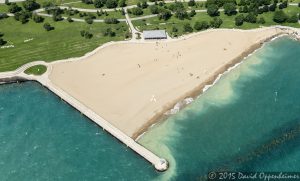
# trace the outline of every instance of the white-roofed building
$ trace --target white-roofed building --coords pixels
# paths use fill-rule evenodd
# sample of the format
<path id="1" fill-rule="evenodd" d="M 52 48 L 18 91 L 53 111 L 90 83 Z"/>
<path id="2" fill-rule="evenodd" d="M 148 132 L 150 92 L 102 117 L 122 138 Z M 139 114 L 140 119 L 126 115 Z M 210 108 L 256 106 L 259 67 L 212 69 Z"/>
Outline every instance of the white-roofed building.
<path id="1" fill-rule="evenodd" d="M 148 31 L 143 31 L 143 36 L 145 40 L 150 39 L 167 39 L 167 35 L 165 30 L 146 30 Z"/>

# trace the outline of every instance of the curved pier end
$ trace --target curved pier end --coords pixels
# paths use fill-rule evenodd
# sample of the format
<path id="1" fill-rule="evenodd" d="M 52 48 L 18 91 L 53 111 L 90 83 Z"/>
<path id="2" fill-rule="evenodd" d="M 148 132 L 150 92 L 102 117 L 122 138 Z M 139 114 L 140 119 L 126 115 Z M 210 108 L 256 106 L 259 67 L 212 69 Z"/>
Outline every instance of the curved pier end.
<path id="1" fill-rule="evenodd" d="M 162 158 L 160 158 L 159 162 L 154 165 L 156 170 L 160 171 L 161 172 L 166 171 L 167 170 L 169 165 L 167 160 L 166 160 Z"/>

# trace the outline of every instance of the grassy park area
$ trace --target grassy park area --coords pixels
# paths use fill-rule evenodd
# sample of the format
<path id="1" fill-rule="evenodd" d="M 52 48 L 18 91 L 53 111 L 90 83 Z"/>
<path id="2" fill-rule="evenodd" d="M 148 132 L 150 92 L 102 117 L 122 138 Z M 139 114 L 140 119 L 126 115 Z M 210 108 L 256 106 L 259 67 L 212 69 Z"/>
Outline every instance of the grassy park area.
<path id="1" fill-rule="evenodd" d="M 47 70 L 47 67 L 44 65 L 36 65 L 34 66 L 33 66 L 25 70 L 24 73 L 28 74 L 29 75 L 40 75 L 44 74 Z"/>
<path id="2" fill-rule="evenodd" d="M 4 35 L 3 37 L 8 43 L 4 46 L 10 48 L 0 48 L 0 71 L 6 71 L 13 70 L 26 63 L 39 60 L 50 61 L 82 56 L 86 53 L 91 51 L 104 43 L 111 41 L 125 40 L 125 35 L 128 31 L 128 28 L 125 23 L 121 23 L 113 25 L 110 25 L 102 23 L 95 23 L 90 25 L 86 23 L 76 22 L 70 23 L 64 20 L 64 21 L 55 22 L 50 18 L 46 18 L 44 22 L 49 22 L 50 25 L 54 27 L 54 30 L 46 31 L 43 27 L 43 23 L 36 23 L 31 20 L 25 24 L 17 21 L 12 17 L 0 20 L 1 31 Z M 92 38 L 88 39 L 79 35 L 81 30 L 89 31 L 93 36 Z M 109 28 L 111 28 L 112 32 L 116 32 L 114 36 L 105 36 L 104 33 Z"/>
<path id="3" fill-rule="evenodd" d="M 260 23 L 258 22 L 254 23 L 244 22 L 242 25 L 238 26 L 235 23 L 235 18 L 241 14 L 245 16 L 248 14 L 244 13 L 236 13 L 238 14 L 228 16 L 224 12 L 220 12 L 219 16 L 214 17 L 210 16 L 205 12 L 199 12 L 192 17 L 179 19 L 173 15 L 168 19 L 166 20 L 155 17 L 146 19 L 133 21 L 134 26 L 136 26 L 138 30 L 142 31 L 145 30 L 164 29 L 172 36 L 178 36 L 192 32 L 184 30 L 184 26 L 188 24 L 193 28 L 197 22 L 201 22 L 206 21 L 204 22 L 210 23 L 216 17 L 221 19 L 222 21 L 220 28 L 228 28 L 249 29 L 258 28 L 264 26 L 279 25 L 279 23 L 273 21 L 274 12 L 268 12 L 257 15 L 257 20 L 263 18 L 265 23 Z M 289 6 L 283 10 L 286 14 L 291 15 L 295 14 L 295 15 L 299 16 L 300 8 L 296 6 Z M 293 27 L 300 28 L 300 24 L 298 22 L 294 23 L 289 23 L 285 22 L 280 24 L 280 25 L 289 26 Z M 193 29 L 194 32 L 198 30 Z"/>
<path id="4" fill-rule="evenodd" d="M 16 17 L 0 18 L 0 71 L 5 71 L 12 70 L 26 63 L 39 60 L 51 61 L 81 56 L 106 42 L 113 41 L 123 40 L 130 37 L 129 28 L 125 22 L 119 22 L 115 19 L 125 19 L 124 13 L 119 10 L 115 11 L 92 13 L 84 12 L 71 9 L 63 9 L 53 6 L 53 4 L 59 5 L 74 1 L 51 0 L 52 4 L 47 12 L 55 17 L 51 18 L 32 13 L 34 9 L 27 10 L 35 6 L 35 0 L 31 1 L 27 0 L 26 3 L 32 3 L 26 9 L 23 2 L 18 2 L 17 6 L 22 9 L 12 13 Z M 141 20 L 132 20 L 133 25 L 140 31 L 158 29 L 164 29 L 173 37 L 210 28 L 228 28 L 249 29 L 277 25 L 282 25 L 300 28 L 299 19 L 300 7 L 296 5 L 287 5 L 281 8 L 284 4 L 283 0 L 276 4 L 276 9 L 270 10 L 274 4 L 274 0 L 264 4 L 257 4 L 258 1 L 248 0 L 246 4 L 241 4 L 242 0 L 230 0 L 220 5 L 214 4 L 224 0 L 215 1 L 209 0 L 206 3 L 190 0 L 182 3 L 167 3 L 159 2 L 154 5 L 150 5 L 146 3 L 139 3 L 137 8 L 131 8 L 127 10 L 131 18 L 154 14 L 158 17 L 152 17 Z M 0 4 L 0 14 L 9 12 L 9 6 L 4 4 Z M 85 0 L 79 3 L 88 5 L 95 9 L 95 4 L 97 0 L 92 1 L 93 4 L 85 4 L 89 0 Z M 36 0 L 40 7 L 35 7 L 36 10 L 45 4 L 46 0 Z M 72 22 L 72 18 L 85 19 L 86 22 Z M 279 22 L 274 21 L 274 15 L 279 12 L 281 13 L 278 20 Z M 106 19 L 105 23 L 101 22 L 93 22 L 93 19 Z M 300 0 L 289 0 L 290 3 L 300 3 Z M 133 0 L 132 3 L 143 2 L 141 1 Z M 106 4 L 102 4 L 101 8 L 106 8 Z M 71 17 L 67 20 L 60 17 Z M 112 2 L 115 0 L 107 0 L 106 2 Z M 247 12 L 244 11 L 247 5 Z M 192 10 L 202 10 L 198 12 Z M 79 2 L 75 1 L 73 5 Z M 237 19 L 240 20 L 238 25 Z M 280 20 L 284 17 L 284 21 Z M 128 4 L 129 0 L 125 2 Z"/>

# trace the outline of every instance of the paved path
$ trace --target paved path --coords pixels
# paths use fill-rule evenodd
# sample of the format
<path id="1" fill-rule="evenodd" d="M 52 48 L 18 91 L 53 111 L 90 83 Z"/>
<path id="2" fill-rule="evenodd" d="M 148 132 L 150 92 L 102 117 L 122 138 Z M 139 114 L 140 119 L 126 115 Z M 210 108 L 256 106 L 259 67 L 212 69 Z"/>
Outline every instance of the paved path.
<path id="1" fill-rule="evenodd" d="M 132 40 L 136 40 L 138 39 L 138 35 L 139 31 L 137 31 L 132 23 L 131 19 L 128 14 L 127 9 L 126 7 L 124 10 L 125 12 L 126 22 L 129 26 L 130 30 L 132 34 Z"/>
<path id="2" fill-rule="evenodd" d="M 0 81 L 9 78 L 19 78 L 36 81 L 40 83 L 72 106 L 86 116 L 112 135 L 129 147 L 134 151 L 154 165 L 155 168 L 159 171 L 165 171 L 168 167 L 168 162 L 164 159 L 157 156 L 153 153 L 138 143 L 107 121 L 80 102 L 74 98 L 52 83 L 48 77 L 52 69 L 51 63 L 52 65 L 56 62 L 50 63 L 42 62 L 41 60 L 36 62 L 32 62 L 24 65 L 14 71 L 0 73 Z M 40 64 L 47 66 L 47 70 L 46 73 L 40 76 L 28 75 L 23 72 L 29 67 Z"/>

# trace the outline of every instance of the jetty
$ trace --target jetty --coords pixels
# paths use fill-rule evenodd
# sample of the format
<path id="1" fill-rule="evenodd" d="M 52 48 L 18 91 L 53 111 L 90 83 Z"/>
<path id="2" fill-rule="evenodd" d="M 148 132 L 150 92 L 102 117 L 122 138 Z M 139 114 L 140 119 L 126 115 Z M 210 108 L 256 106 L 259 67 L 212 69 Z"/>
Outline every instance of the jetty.
<path id="1" fill-rule="evenodd" d="M 101 127 L 106 131 L 137 153 L 148 161 L 154 166 L 156 170 L 160 171 L 164 171 L 168 169 L 168 164 L 167 160 L 158 156 L 135 141 L 110 123 L 90 109 L 86 106 L 58 87 L 53 84 L 48 77 L 51 70 L 51 63 L 47 63 L 42 61 L 37 61 L 26 64 L 19 68 L 14 71 L 0 73 L 0 83 L 6 83 L 22 81 L 34 81 L 38 82 L 45 87 L 65 101 L 70 105 L 79 111 L 84 115 Z M 43 65 L 47 66 L 47 72 L 40 76 L 28 75 L 23 72 L 28 68 L 35 65 Z"/>

